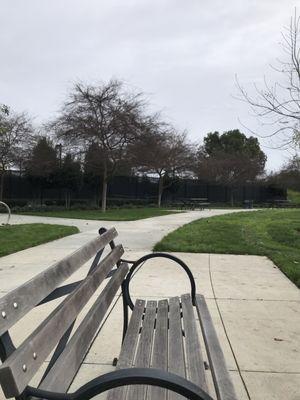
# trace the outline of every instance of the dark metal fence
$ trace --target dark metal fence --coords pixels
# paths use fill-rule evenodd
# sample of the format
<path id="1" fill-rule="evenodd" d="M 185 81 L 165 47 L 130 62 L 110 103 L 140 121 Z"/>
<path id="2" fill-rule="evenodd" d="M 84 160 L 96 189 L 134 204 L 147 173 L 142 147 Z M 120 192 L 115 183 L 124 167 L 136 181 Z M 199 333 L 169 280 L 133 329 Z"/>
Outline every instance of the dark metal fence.
<path id="1" fill-rule="evenodd" d="M 235 202 L 243 203 L 246 200 L 251 200 L 257 203 L 263 203 L 279 199 L 286 199 L 287 194 L 285 189 L 276 187 L 256 184 L 233 187 L 233 188 L 220 185 L 209 184 L 198 180 L 185 179 L 181 179 L 172 182 L 165 190 L 163 196 L 163 202 L 170 203 L 183 199 L 192 198 L 205 198 L 212 203 L 229 203 L 232 195 Z M 42 187 L 41 185 L 33 184 L 28 178 L 11 173 L 5 175 L 4 190 L 4 200 L 21 205 L 30 202 L 42 203 L 47 202 L 63 202 L 65 197 L 66 190 L 63 188 L 58 188 L 54 186 Z M 108 199 L 112 201 L 117 200 L 125 202 L 135 202 L 140 201 L 146 203 L 155 203 L 158 190 L 158 179 L 154 178 L 144 177 L 116 176 L 108 183 Z M 83 182 L 79 188 L 71 191 L 71 195 L 72 203 L 89 202 L 99 203 L 100 195 L 100 184 L 89 184 Z"/>

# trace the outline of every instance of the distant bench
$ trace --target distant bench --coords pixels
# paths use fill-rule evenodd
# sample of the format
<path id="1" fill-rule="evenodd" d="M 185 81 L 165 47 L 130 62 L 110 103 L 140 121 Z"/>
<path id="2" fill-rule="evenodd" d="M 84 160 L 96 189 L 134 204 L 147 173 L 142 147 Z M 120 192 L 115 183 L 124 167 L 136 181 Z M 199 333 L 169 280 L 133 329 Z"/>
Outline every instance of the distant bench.
<path id="1" fill-rule="evenodd" d="M 271 199 L 273 200 L 268 200 L 267 203 L 269 207 L 280 208 L 293 208 L 297 207 L 297 204 L 292 203 L 290 200 L 286 199 Z"/>
<path id="2" fill-rule="evenodd" d="M 193 210 L 197 209 L 204 210 L 205 208 L 210 206 L 210 203 L 206 200 L 209 200 L 206 198 L 184 198 L 180 200 L 173 203 L 174 204 L 171 205 L 176 206 L 181 209 L 188 209 Z"/>
<path id="3" fill-rule="evenodd" d="M 7 398 L 29 399 L 34 398 L 54 400 L 85 400 L 107 391 L 109 400 L 125 399 L 136 400 L 145 399 L 148 384 L 147 399 L 154 400 L 166 399 L 166 391 L 169 391 L 169 399 L 179 399 L 178 395 L 195 400 L 233 400 L 237 399 L 226 365 L 225 360 L 204 297 L 196 292 L 195 282 L 192 273 L 185 263 L 172 255 L 161 253 L 153 253 L 145 256 L 134 262 L 123 260 L 123 247 L 114 243 L 117 233 L 115 229 L 106 230 L 102 228 L 99 236 L 82 246 L 79 250 L 56 263 L 16 289 L 0 298 L 0 355 L 2 362 L 0 369 L 0 383 Z M 102 375 L 85 384 L 74 393 L 66 394 L 84 359 L 114 298 L 121 288 L 123 303 L 123 340 L 116 371 Z M 131 277 L 148 259 L 161 257 L 175 261 L 187 274 L 191 287 L 191 292 L 178 297 L 156 301 L 146 301 L 139 298 L 133 305 L 129 289 Z M 12 341 L 9 331 L 19 320 L 35 307 L 50 302 L 66 295 L 61 302 L 27 338 L 16 348 Z M 92 257 L 93 259 L 87 276 L 82 280 L 60 286 L 67 279 Z M 78 327 L 74 329 L 75 320 L 103 282 L 107 283 L 87 312 Z M 53 354 L 40 382 L 35 388 L 28 384 L 54 348 Z M 208 394 L 207 375 L 211 374 L 217 396 Z M 201 331 L 206 349 L 201 348 L 197 331 Z M 109 247 L 109 253 L 101 260 L 105 246 Z M 200 320 L 195 319 L 194 310 Z M 130 320 L 128 310 L 132 310 Z"/>

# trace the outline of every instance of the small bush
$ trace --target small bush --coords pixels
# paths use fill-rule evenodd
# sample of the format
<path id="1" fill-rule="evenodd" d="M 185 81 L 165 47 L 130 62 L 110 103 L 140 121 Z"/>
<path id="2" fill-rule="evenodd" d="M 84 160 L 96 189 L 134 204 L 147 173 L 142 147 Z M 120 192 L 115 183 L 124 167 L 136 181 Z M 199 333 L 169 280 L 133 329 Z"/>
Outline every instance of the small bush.
<path id="1" fill-rule="evenodd" d="M 24 207 L 28 204 L 28 200 L 20 199 L 4 199 L 3 202 L 5 202 L 12 210 L 15 207 Z"/>

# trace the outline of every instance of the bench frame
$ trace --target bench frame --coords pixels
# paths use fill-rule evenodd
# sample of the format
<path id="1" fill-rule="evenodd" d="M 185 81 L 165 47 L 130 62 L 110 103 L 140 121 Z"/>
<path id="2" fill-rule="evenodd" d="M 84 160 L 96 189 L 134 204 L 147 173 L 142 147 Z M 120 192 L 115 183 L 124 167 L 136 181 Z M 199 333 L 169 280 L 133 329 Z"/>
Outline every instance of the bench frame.
<path id="1" fill-rule="evenodd" d="M 212 397 L 199 387 L 187 379 L 169 372 L 152 368 L 124 368 L 101 376 L 89 382 L 73 393 L 60 393 L 27 386 L 20 396 L 16 396 L 16 400 L 24 400 L 30 398 L 31 396 L 42 399 L 57 400 L 77 400 L 90 399 L 96 395 L 117 387 L 131 385 L 151 385 L 167 389 L 187 398 L 193 400 L 213 400 Z M 112 269 L 106 278 L 113 276 L 122 264 L 131 264 L 128 274 L 121 284 L 122 297 L 123 301 L 123 329 L 122 344 L 128 328 L 129 318 L 129 309 L 133 310 L 134 306 L 130 294 L 130 282 L 134 274 L 148 260 L 154 258 L 161 257 L 172 260 L 180 266 L 186 273 L 190 282 L 192 305 L 197 305 L 196 285 L 192 272 L 184 262 L 178 258 L 172 255 L 164 253 L 151 253 L 135 261 L 126 260 L 121 258 L 116 262 L 116 268 Z M 64 285 L 56 288 L 36 305 L 38 306 L 71 293 L 74 290 L 85 280 L 83 280 Z M 42 379 L 42 381 L 55 363 L 65 348 L 72 331 L 73 323 L 61 337 Z M 0 359 L 3 362 L 16 351 L 8 330 L 0 335 Z M 104 248 L 97 252 L 87 275 L 91 274 L 98 264 L 103 252 Z M 106 228 L 99 228 L 100 237 L 108 232 Z M 112 251 L 116 246 L 113 239 L 108 244 Z M 219 396 L 217 389 L 217 399 L 227 399 L 227 397 Z M 224 360 L 221 359 L 221 369 L 224 368 Z M 230 391 L 234 393 L 233 387 L 229 387 Z M 229 398 L 235 400 L 235 394 Z"/>

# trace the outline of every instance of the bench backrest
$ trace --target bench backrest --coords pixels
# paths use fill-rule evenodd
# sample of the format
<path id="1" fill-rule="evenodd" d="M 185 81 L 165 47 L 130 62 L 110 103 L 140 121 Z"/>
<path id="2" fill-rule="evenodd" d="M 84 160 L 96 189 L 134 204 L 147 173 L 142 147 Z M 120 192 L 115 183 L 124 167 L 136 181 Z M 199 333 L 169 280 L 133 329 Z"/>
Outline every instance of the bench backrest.
<path id="1" fill-rule="evenodd" d="M 57 345 L 53 358 L 42 379 L 41 388 L 50 390 L 63 391 L 67 390 L 83 360 L 93 338 L 108 308 L 121 285 L 128 271 L 128 265 L 119 261 L 124 251 L 121 245 L 115 246 L 113 240 L 117 235 L 115 228 L 107 231 L 103 230 L 101 235 L 86 244 L 79 250 L 55 264 L 21 286 L 0 299 L 0 333 L 1 355 L 3 363 L 0 368 L 0 382 L 6 397 L 14 397 L 20 395 L 53 349 Z M 71 292 L 24 341 L 16 350 L 13 346 L 8 331 L 13 325 L 37 305 L 66 294 L 69 289 Z M 118 265 L 118 269 L 112 276 L 70 339 L 69 338 L 77 316 L 110 272 L 114 265 Z M 61 288 L 57 287 L 67 279 L 93 256 L 95 256 L 88 274 L 83 280 Z M 100 261 L 104 248 L 109 244 L 111 248 L 110 252 Z"/>

